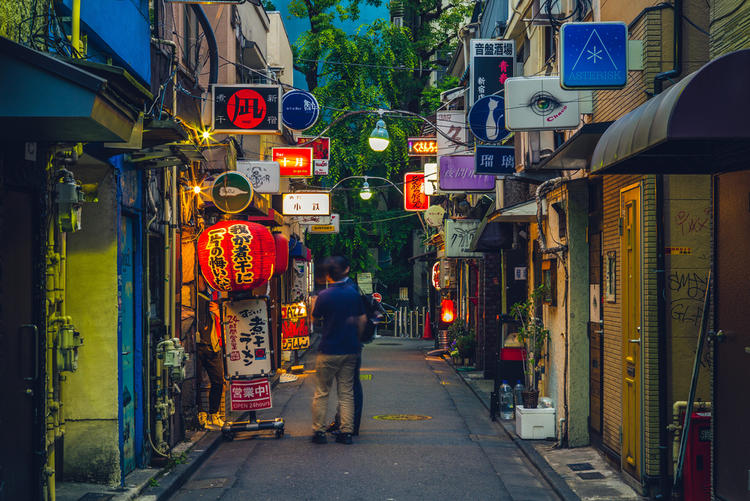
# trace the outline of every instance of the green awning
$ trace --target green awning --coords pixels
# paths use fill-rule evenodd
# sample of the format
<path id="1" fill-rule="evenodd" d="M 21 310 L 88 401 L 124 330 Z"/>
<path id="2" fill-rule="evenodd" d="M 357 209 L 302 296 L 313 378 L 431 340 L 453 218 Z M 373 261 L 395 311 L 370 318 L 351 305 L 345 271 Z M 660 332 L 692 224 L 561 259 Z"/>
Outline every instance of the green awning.
<path id="1" fill-rule="evenodd" d="M 33 50 L 0 36 L 0 66 L 3 74 L 0 78 L 0 127 L 4 131 L 3 140 L 45 141 L 62 142 L 128 141 L 138 117 L 138 110 L 109 90 L 106 79 L 76 67 L 48 54 Z"/>

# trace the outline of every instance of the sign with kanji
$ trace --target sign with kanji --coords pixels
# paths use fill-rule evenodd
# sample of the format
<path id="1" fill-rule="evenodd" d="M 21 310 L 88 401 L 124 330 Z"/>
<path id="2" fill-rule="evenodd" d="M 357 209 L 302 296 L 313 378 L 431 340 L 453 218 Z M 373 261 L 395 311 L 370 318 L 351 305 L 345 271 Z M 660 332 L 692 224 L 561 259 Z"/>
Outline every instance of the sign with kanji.
<path id="1" fill-rule="evenodd" d="M 425 193 L 424 172 L 407 172 L 404 177 L 404 207 L 406 211 L 426 211 L 429 207 L 429 198 Z"/>
<path id="2" fill-rule="evenodd" d="M 420 137 L 418 138 L 408 138 L 407 143 L 407 151 L 409 156 L 437 156 L 437 139 L 432 137 Z"/>
<path id="3" fill-rule="evenodd" d="M 445 225 L 445 256 L 448 258 L 471 257 L 480 257 L 484 255 L 480 252 L 471 252 L 469 248 L 479 227 L 480 220 L 474 219 L 447 219 Z"/>
<path id="4" fill-rule="evenodd" d="M 515 172 L 515 150 L 513 146 L 495 146 L 477 145 L 475 155 L 475 174 L 492 175 L 498 176 L 513 175 Z"/>
<path id="5" fill-rule="evenodd" d="M 231 411 L 254 411 L 272 408 L 272 401 L 270 383 L 269 378 L 265 377 L 251 380 L 230 380 L 230 389 Z"/>
<path id="6" fill-rule="evenodd" d="M 280 173 L 281 177 L 312 177 L 313 173 L 313 148 L 281 147 L 279 148 L 272 148 L 272 160 L 280 164 Z"/>
<path id="7" fill-rule="evenodd" d="M 299 89 L 295 89 L 284 94 L 282 98 L 282 120 L 285 126 L 294 130 L 305 130 L 313 126 L 319 117 L 320 109 L 318 102 L 314 95 L 307 91 Z"/>
<path id="8" fill-rule="evenodd" d="M 237 172 L 244 174 L 251 182 L 255 192 L 266 194 L 280 194 L 280 166 L 278 162 L 268 161 L 259 161 L 241 160 L 237 159 Z"/>
<path id="9" fill-rule="evenodd" d="M 495 183 L 495 177 L 484 175 L 474 173 L 474 155 L 463 155 L 459 156 L 450 156 L 440 157 L 439 176 L 439 188 L 441 192 L 464 192 L 468 191 L 483 192 L 490 192 L 494 191 Z"/>
<path id="10" fill-rule="evenodd" d="M 310 342 L 307 312 L 306 306 L 304 302 L 288 304 L 283 304 L 281 308 L 282 326 L 282 350 L 289 350 L 304 349 L 308 347 Z"/>
<path id="11" fill-rule="evenodd" d="M 450 155 L 466 151 L 466 147 L 457 143 L 466 143 L 468 137 L 465 112 L 461 110 L 455 111 L 439 111 L 436 115 L 436 125 L 439 131 L 437 138 L 437 147 L 439 156 Z"/>
<path id="12" fill-rule="evenodd" d="M 265 375 L 271 373 L 270 332 L 268 309 L 266 299 L 261 298 L 229 302 L 224 302 L 223 323 L 223 329 L 226 355 L 225 359 L 226 373 L 229 378 L 245 376 Z"/>
<path id="13" fill-rule="evenodd" d="M 282 212 L 284 216 L 290 215 L 295 216 L 313 216 L 330 215 L 330 194 L 327 192 L 297 192 L 295 193 L 286 193 L 282 195 Z"/>
<path id="14" fill-rule="evenodd" d="M 312 234 L 334 234 L 340 232 L 340 215 L 336 213 L 332 213 L 330 217 L 330 222 L 326 224 L 324 223 L 316 224 L 312 224 L 308 226 L 308 232 Z"/>
<path id="15" fill-rule="evenodd" d="M 212 120 L 211 125 L 214 132 L 238 134 L 281 134 L 281 86 L 275 85 L 247 84 L 249 85 L 213 85 L 212 90 Z"/>
<path id="16" fill-rule="evenodd" d="M 515 40 L 472 39 L 470 43 L 470 69 L 471 75 L 469 99 L 469 105 L 472 105 L 481 98 L 498 93 L 504 88 L 505 80 L 513 76 L 515 57 Z"/>
<path id="17" fill-rule="evenodd" d="M 330 137 L 323 137 L 315 138 L 308 136 L 302 136 L 297 139 L 297 144 L 303 144 L 315 139 L 312 143 L 307 144 L 306 147 L 312 147 L 313 151 L 313 161 L 314 167 L 313 171 L 314 175 L 328 175 L 330 152 Z"/>

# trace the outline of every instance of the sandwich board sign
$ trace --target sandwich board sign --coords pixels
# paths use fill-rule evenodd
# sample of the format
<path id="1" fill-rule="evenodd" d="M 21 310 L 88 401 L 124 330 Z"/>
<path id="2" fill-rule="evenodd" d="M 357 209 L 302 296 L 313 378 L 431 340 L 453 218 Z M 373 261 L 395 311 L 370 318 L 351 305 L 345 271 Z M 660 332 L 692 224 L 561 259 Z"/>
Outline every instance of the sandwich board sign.
<path id="1" fill-rule="evenodd" d="M 226 357 L 225 361 L 227 374 L 230 378 L 263 375 L 268 375 L 271 371 L 270 335 L 268 309 L 266 299 L 249 299 L 224 303 L 223 328 Z"/>
<path id="2" fill-rule="evenodd" d="M 621 22 L 579 23 L 563 23 L 560 33 L 560 85 L 565 89 L 614 89 L 626 87 L 628 70 L 627 57 L 628 35 L 627 25 Z"/>

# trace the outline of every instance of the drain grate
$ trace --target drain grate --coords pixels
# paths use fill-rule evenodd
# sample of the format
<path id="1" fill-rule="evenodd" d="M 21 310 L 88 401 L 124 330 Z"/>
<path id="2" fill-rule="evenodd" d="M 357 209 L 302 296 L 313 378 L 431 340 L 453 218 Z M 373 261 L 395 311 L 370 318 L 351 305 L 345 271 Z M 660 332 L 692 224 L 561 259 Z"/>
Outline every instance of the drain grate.
<path id="1" fill-rule="evenodd" d="M 599 472 L 585 472 L 581 473 L 577 473 L 577 475 L 581 478 L 585 480 L 598 479 L 603 479 L 605 478 L 603 474 Z"/>
<path id="2" fill-rule="evenodd" d="M 433 417 L 421 415 L 395 414 L 393 415 L 377 415 L 373 416 L 373 419 L 380 420 L 410 421 L 429 420 Z"/>
<path id="3" fill-rule="evenodd" d="M 575 471 L 580 471 L 593 470 L 594 468 L 591 464 L 587 462 L 582 462 L 584 463 L 571 463 L 566 465 L 572 470 Z"/>

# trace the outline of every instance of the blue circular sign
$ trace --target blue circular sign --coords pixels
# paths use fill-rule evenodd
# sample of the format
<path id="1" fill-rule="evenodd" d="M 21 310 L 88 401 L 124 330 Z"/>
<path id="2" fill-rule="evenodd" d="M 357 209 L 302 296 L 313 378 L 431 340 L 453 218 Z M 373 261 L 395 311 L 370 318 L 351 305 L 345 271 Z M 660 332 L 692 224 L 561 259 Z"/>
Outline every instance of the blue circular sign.
<path id="1" fill-rule="evenodd" d="M 283 95 L 282 100 L 282 121 L 284 125 L 290 129 L 301 131 L 305 130 L 313 126 L 316 122 L 319 116 L 320 111 L 318 103 L 314 95 L 309 92 L 301 90 L 293 90 Z"/>
<path id="2" fill-rule="evenodd" d="M 504 100 L 501 96 L 495 95 L 490 95 L 482 98 L 475 102 L 468 114 L 468 121 L 469 127 L 476 138 L 485 142 L 498 142 L 505 138 L 509 133 L 505 128 L 505 117 Z"/>

